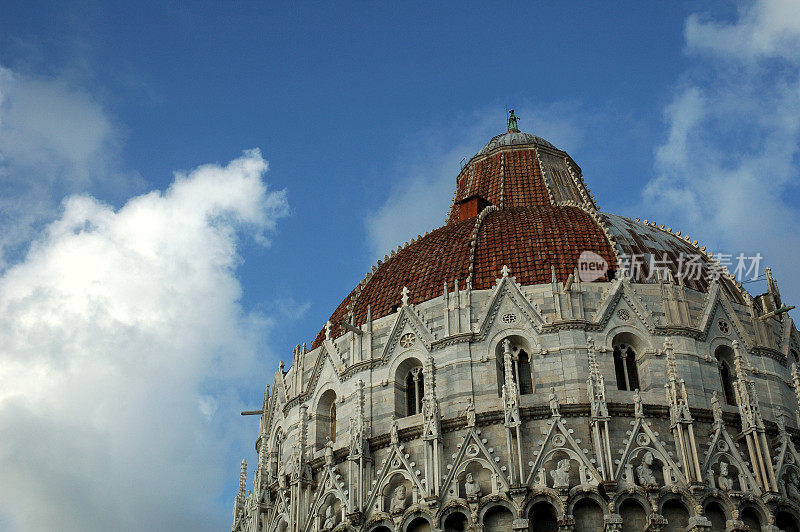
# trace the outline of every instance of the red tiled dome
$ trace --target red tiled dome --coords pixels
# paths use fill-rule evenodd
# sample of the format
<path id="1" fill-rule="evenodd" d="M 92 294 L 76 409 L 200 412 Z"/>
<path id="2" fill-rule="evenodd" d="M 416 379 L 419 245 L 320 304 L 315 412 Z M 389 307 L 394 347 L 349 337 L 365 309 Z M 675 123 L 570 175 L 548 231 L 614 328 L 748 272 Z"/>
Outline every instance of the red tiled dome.
<path id="1" fill-rule="evenodd" d="M 503 265 L 508 266 L 511 275 L 523 286 L 551 282 L 551 266 L 555 267 L 556 277 L 561 283 L 573 272 L 580 254 L 586 250 L 594 251 L 605 259 L 612 269 L 616 269 L 616 261 L 612 247 L 591 215 L 579 208 L 570 206 L 526 206 L 497 210 L 488 214 L 480 226 L 476 243 L 472 287 L 479 290 L 491 288 L 500 276 Z M 373 320 L 392 313 L 400 303 L 403 285 L 409 289 L 409 303 L 419 303 L 442 295 L 444 282 L 448 282 L 452 292 L 454 279 L 459 279 L 461 289 L 468 278 L 475 217 L 441 227 L 404 248 L 379 266 L 360 289 L 356 288 L 339 306 L 331 316 L 332 336 L 337 337 L 345 331 L 338 324 L 353 314 L 353 323 L 362 324 L 366 321 L 367 305 L 371 310 Z M 313 346 L 319 345 L 324 338 L 324 331 L 317 336 Z"/>
<path id="2" fill-rule="evenodd" d="M 454 201 L 446 225 L 417 240 L 382 262 L 341 303 L 330 318 L 332 338 L 345 333 L 342 320 L 359 326 L 366 322 L 368 307 L 373 320 L 391 314 L 400 305 L 402 287 L 408 287 L 410 303 L 420 303 L 442 295 L 445 282 L 451 292 L 457 279 L 462 289 L 469 278 L 473 290 L 490 289 L 500 276 L 504 265 L 522 286 L 551 282 L 553 270 L 558 282 L 564 282 L 575 269 L 581 252 L 591 251 L 603 257 L 609 265 L 607 275 L 597 281 L 610 281 L 619 267 L 617 257 L 638 255 L 647 260 L 652 256 L 671 259 L 668 267 L 675 276 L 679 254 L 698 254 L 698 250 L 680 237 L 642 223 L 598 211 L 588 188 L 582 179 L 580 167 L 565 153 L 539 137 L 514 131 L 496 137 L 471 159 L 458 176 Z M 704 291 L 709 287 L 703 279 L 687 282 L 687 287 Z M 634 281 L 643 282 L 649 273 L 646 266 L 634 275 Z M 729 281 L 723 281 L 723 288 L 736 299 L 740 298 Z M 316 337 L 312 347 L 318 347 L 325 338 L 324 329 Z M 707 268 L 710 262 L 703 256 L 703 265 Z"/>

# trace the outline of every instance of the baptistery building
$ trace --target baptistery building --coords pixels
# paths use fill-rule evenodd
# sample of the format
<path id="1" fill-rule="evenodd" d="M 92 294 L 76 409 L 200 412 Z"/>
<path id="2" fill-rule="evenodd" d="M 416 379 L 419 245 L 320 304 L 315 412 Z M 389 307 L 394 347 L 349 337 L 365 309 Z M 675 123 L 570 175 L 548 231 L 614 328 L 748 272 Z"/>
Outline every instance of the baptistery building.
<path id="1" fill-rule="evenodd" d="M 519 130 L 512 110 L 506 132 L 491 139 L 457 174 L 453 201 L 444 225 L 391 251 L 346 295 L 311 343 L 295 347 L 289 367 L 282 362 L 265 390 L 255 442 L 257 464 L 243 463 L 233 511 L 232 532 L 609 531 L 800 531 L 800 375 L 797 369 L 800 338 L 768 267 L 757 274 L 766 280 L 766 293 L 750 295 L 724 259 L 683 233 L 647 220 L 631 219 L 601 211 L 582 176 L 582 170 L 569 154 L 542 138 Z"/>

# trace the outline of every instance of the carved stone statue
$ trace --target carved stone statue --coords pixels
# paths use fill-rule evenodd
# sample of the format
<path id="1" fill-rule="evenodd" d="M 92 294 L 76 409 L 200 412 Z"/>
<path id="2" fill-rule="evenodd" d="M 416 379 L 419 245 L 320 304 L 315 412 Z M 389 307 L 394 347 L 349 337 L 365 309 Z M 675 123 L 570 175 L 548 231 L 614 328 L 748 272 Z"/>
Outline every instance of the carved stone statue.
<path id="1" fill-rule="evenodd" d="M 519 118 L 514 114 L 514 110 L 513 109 L 509 111 L 508 122 L 508 132 L 519 132 L 518 122 Z"/>
<path id="2" fill-rule="evenodd" d="M 553 416 L 560 416 L 559 409 L 559 401 L 558 397 L 555 392 L 555 388 L 551 386 L 551 392 L 549 398 L 549 402 L 551 411 Z"/>
<path id="3" fill-rule="evenodd" d="M 476 500 L 481 497 L 482 493 L 481 492 L 480 484 L 474 480 L 472 473 L 467 473 L 465 480 L 465 493 L 467 500 L 471 502 Z"/>
<path id="4" fill-rule="evenodd" d="M 333 443 L 330 439 L 326 442 L 324 454 L 325 460 L 326 465 L 332 466 L 334 464 Z"/>
<path id="5" fill-rule="evenodd" d="M 391 500 L 390 509 L 390 513 L 394 514 L 401 513 L 405 510 L 406 506 L 407 493 L 405 485 L 401 484 L 395 488 L 394 495 Z"/>
<path id="6" fill-rule="evenodd" d="M 713 391 L 711 402 L 712 411 L 714 422 L 714 426 L 719 426 L 723 423 L 722 416 L 722 407 L 721 407 L 717 391 Z"/>
<path id="7" fill-rule="evenodd" d="M 293 451 L 286 471 L 290 478 L 292 482 L 299 480 L 300 476 L 302 472 L 301 467 L 301 459 L 299 447 L 295 447 Z"/>
<path id="8" fill-rule="evenodd" d="M 550 472 L 554 484 L 554 488 L 569 488 L 570 458 L 564 458 L 559 461 L 556 468 Z"/>
<path id="9" fill-rule="evenodd" d="M 796 501 L 800 501 L 800 478 L 795 471 L 790 471 L 788 475 L 788 481 L 786 484 L 786 493 L 787 497 Z"/>
<path id="10" fill-rule="evenodd" d="M 634 410 L 636 418 L 643 418 L 644 416 L 643 409 L 643 405 L 640 393 L 637 388 L 634 392 Z"/>
<path id="11" fill-rule="evenodd" d="M 363 425 L 362 420 L 357 417 L 350 418 L 350 427 L 349 431 L 350 437 L 350 456 L 359 456 L 363 449 Z"/>
<path id="12" fill-rule="evenodd" d="M 423 430 L 423 435 L 429 437 L 439 437 L 439 424 L 440 420 L 438 403 L 434 397 L 426 395 L 423 399 L 423 421 L 424 425 Z"/>
<path id="13" fill-rule="evenodd" d="M 333 505 L 326 506 L 323 524 L 321 529 L 323 532 L 331 530 L 336 526 L 336 520 Z"/>
<path id="14" fill-rule="evenodd" d="M 718 474 L 717 484 L 720 489 L 727 491 L 733 490 L 733 479 L 729 476 L 728 465 L 726 462 L 720 462 L 719 475 Z"/>
<path id="15" fill-rule="evenodd" d="M 278 472 L 278 485 L 281 490 L 283 490 L 287 489 L 287 483 L 286 478 L 287 474 L 285 470 L 281 467 Z"/>
<path id="16" fill-rule="evenodd" d="M 644 455 L 640 464 L 636 469 L 638 481 L 640 485 L 644 486 L 656 484 L 656 479 L 653 473 L 652 468 L 654 461 L 654 457 L 651 451 L 647 451 Z"/>
<path id="17" fill-rule="evenodd" d="M 395 444 L 399 444 L 399 439 L 398 428 L 396 419 L 392 419 L 392 423 L 390 431 L 390 439 L 391 443 Z"/>
<path id="18" fill-rule="evenodd" d="M 465 412 L 466 422 L 468 427 L 474 427 L 476 422 L 476 415 L 475 411 L 474 400 L 470 398 L 466 407 Z"/>

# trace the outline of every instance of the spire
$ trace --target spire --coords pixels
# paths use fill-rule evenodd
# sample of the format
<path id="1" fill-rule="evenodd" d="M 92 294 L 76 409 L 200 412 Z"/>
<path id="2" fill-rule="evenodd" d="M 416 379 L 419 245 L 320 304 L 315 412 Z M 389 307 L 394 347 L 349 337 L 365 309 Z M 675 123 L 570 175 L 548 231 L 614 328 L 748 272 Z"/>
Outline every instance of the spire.
<path id="1" fill-rule="evenodd" d="M 246 489 L 247 467 L 247 462 L 243 458 L 241 465 L 239 484 L 238 496 L 242 501 L 244 498 Z"/>
<path id="2" fill-rule="evenodd" d="M 508 132 L 510 133 L 514 132 L 519 134 L 520 130 L 517 123 L 519 119 L 514 113 L 513 109 L 509 111 L 508 122 Z"/>

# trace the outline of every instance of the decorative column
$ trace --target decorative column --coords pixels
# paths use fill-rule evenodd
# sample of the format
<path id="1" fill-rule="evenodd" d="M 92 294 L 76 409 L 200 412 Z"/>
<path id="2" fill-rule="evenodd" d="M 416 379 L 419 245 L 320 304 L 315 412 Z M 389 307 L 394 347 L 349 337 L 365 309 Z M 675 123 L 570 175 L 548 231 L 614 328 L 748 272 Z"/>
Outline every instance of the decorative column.
<path id="1" fill-rule="evenodd" d="M 364 360 L 368 360 L 372 358 L 372 307 L 369 305 L 367 305 L 367 320 L 364 324 L 364 338 L 361 345 L 364 350 L 364 356 L 361 358 Z"/>
<path id="2" fill-rule="evenodd" d="M 741 350 L 738 341 L 734 341 L 733 345 L 735 356 L 734 360 L 737 377 L 735 384 L 736 397 L 742 425 L 742 432 L 745 437 L 750 458 L 754 473 L 761 488 L 766 492 L 778 492 L 775 475 L 773 470 L 770 449 L 767 443 L 763 421 L 760 411 L 757 393 L 753 380 L 747 375 Z"/>
<path id="3" fill-rule="evenodd" d="M 246 492 L 247 462 L 243 459 L 241 463 L 240 476 L 237 494 L 234 501 L 233 514 L 233 523 L 232 530 L 239 528 L 240 522 L 244 515 Z"/>
<path id="4" fill-rule="evenodd" d="M 442 302 L 444 323 L 445 337 L 449 336 L 451 335 L 450 312 L 450 308 L 448 290 L 448 282 L 445 280 L 443 283 L 443 291 Z"/>
<path id="5" fill-rule="evenodd" d="M 604 481 L 610 481 L 614 480 L 613 462 L 611 451 L 609 429 L 608 425 L 610 420 L 607 406 L 604 379 L 597 362 L 594 341 L 590 338 L 587 343 L 589 366 L 589 376 L 587 380 L 587 390 L 591 406 L 591 422 L 593 441 L 599 469 Z"/>
<path id="6" fill-rule="evenodd" d="M 300 407 L 300 424 L 298 441 L 293 450 L 289 465 L 290 483 L 290 515 L 289 531 L 294 532 L 300 532 L 304 527 L 308 512 L 307 504 L 310 500 L 311 478 L 310 466 L 306 462 L 308 407 L 304 403 Z"/>
<path id="7" fill-rule="evenodd" d="M 504 382 L 502 390 L 502 395 L 504 406 L 505 424 L 507 435 L 507 449 L 511 462 L 510 472 L 512 479 L 512 484 L 522 484 L 524 477 L 521 448 L 521 436 L 520 431 L 521 421 L 519 405 L 520 401 L 519 391 L 513 377 L 513 361 L 510 341 L 506 338 L 503 342 L 504 356 Z"/>
<path id="8" fill-rule="evenodd" d="M 800 370 L 799 372 L 796 363 L 792 363 L 791 370 L 792 379 L 796 398 L 798 407 L 795 411 L 796 416 L 797 426 L 800 427 Z"/>
<path id="9" fill-rule="evenodd" d="M 420 377 L 422 372 L 421 368 L 417 367 L 411 370 L 411 373 L 414 384 L 414 395 L 415 413 L 420 413 L 422 410 L 422 394 L 420 388 Z"/>
<path id="10" fill-rule="evenodd" d="M 426 360 L 424 379 L 427 383 L 422 403 L 423 423 L 423 430 L 422 437 L 425 444 L 425 470 L 426 488 L 430 497 L 438 497 L 439 488 L 441 483 L 442 446 L 441 441 L 441 419 L 438 402 L 435 396 L 435 380 L 432 356 Z"/>
<path id="11" fill-rule="evenodd" d="M 457 278 L 454 281 L 454 321 L 455 333 L 462 333 L 461 314 L 461 306 L 460 295 L 459 282 Z"/>
<path id="12" fill-rule="evenodd" d="M 702 476 L 696 441 L 693 429 L 693 421 L 688 404 L 688 395 L 684 380 L 678 378 L 677 364 L 675 359 L 673 345 L 671 339 L 667 338 L 664 343 L 664 350 L 666 354 L 667 374 L 668 380 L 665 385 L 667 400 L 670 410 L 670 425 L 676 445 L 679 449 L 684 472 L 689 483 L 702 483 Z"/>
<path id="13" fill-rule="evenodd" d="M 363 380 L 359 379 L 357 385 L 356 409 L 354 415 L 350 419 L 349 433 L 350 445 L 348 457 L 348 484 L 349 496 L 347 512 L 350 523 L 356 525 L 361 522 L 363 515 L 363 507 L 364 501 L 368 494 L 369 468 L 371 461 L 368 442 L 365 436 L 366 424 L 364 420 L 364 385 Z"/>

